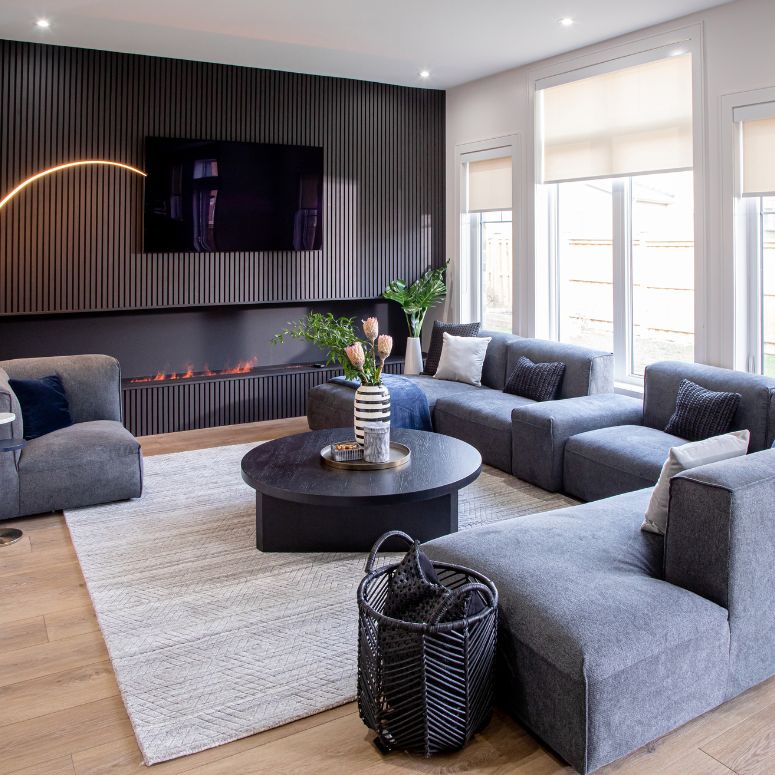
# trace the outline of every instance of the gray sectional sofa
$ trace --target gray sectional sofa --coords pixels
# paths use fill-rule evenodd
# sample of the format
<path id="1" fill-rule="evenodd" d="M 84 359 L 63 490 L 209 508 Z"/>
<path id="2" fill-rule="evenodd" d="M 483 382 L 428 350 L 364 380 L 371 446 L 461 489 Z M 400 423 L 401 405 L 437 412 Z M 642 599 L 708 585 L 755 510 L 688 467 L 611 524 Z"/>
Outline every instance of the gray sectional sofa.
<path id="1" fill-rule="evenodd" d="M 439 538 L 424 546 L 431 558 L 477 568 L 495 582 L 500 596 L 499 651 L 502 697 L 512 712 L 579 772 L 588 773 L 627 754 L 775 674 L 775 572 L 772 561 L 775 551 L 775 453 L 775 449 L 694 469 L 673 477 L 666 537 L 640 531 L 651 489 L 641 490 L 566 509 L 513 519 Z"/>
<path id="2" fill-rule="evenodd" d="M 0 411 L 17 414 L 14 423 L 0 425 L 0 438 L 19 438 L 23 436 L 24 420 L 17 398 L 9 384 L 8 379 L 35 379 L 54 374 L 59 375 L 66 392 L 73 424 L 29 441 L 21 453 L 0 452 L 0 519 L 4 519 L 137 497 L 142 492 L 142 457 L 139 443 L 121 424 L 121 389 L 119 364 L 114 358 L 102 355 L 23 359 L 0 361 Z"/>
<path id="3" fill-rule="evenodd" d="M 491 336 L 483 366 L 482 387 L 442 380 L 422 375 L 409 378 L 422 389 L 427 397 L 435 431 L 467 441 L 479 450 L 485 463 L 512 474 L 513 450 L 519 451 L 520 441 L 514 437 L 512 430 L 512 413 L 515 408 L 535 404 L 532 400 L 502 392 L 504 384 L 520 356 L 526 356 L 535 362 L 561 361 L 566 365 L 558 400 L 603 393 L 613 394 L 613 355 L 607 353 L 545 340 L 523 338 L 515 335 L 482 331 L 479 336 Z M 308 395 L 307 415 L 311 429 L 347 427 L 352 424 L 353 391 L 348 387 L 329 383 L 312 388 Z"/>
<path id="4" fill-rule="evenodd" d="M 514 449 L 513 474 L 551 491 L 562 490 L 583 501 L 591 501 L 651 486 L 656 483 L 670 447 L 686 443 L 685 439 L 664 432 L 675 407 L 679 385 L 685 378 L 712 390 L 736 392 L 743 396 L 730 430 L 749 429 L 751 433 L 749 451 L 754 452 L 769 448 L 775 438 L 775 380 L 761 376 L 691 363 L 667 361 L 649 365 L 645 371 L 643 400 L 617 395 L 593 396 L 516 408 L 513 413 L 514 438 L 522 441 L 521 447 Z"/>

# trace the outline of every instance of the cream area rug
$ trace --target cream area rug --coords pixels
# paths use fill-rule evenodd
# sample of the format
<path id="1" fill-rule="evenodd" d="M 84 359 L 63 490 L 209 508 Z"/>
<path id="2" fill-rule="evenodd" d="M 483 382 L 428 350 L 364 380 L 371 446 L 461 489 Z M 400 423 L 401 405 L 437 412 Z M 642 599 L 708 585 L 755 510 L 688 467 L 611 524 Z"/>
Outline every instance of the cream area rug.
<path id="1" fill-rule="evenodd" d="M 131 722 L 147 765 L 203 750 L 352 701 L 356 690 L 357 586 L 363 574 L 364 554 L 262 554 L 255 549 L 255 492 L 241 481 L 240 460 L 254 445 L 236 445 L 146 458 L 144 494 L 139 500 L 68 511 L 65 516 Z M 459 529 L 573 504 L 563 496 L 550 494 L 493 469 L 485 468 L 477 481 L 460 492 Z"/>

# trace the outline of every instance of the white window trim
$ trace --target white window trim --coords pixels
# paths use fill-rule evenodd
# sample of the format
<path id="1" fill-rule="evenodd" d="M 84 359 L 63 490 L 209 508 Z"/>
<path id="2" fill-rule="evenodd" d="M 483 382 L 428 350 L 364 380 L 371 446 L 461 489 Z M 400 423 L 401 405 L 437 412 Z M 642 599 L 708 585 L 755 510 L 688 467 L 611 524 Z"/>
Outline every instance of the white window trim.
<path id="1" fill-rule="evenodd" d="M 526 140 L 527 147 L 532 149 L 533 162 L 528 168 L 528 190 L 535 193 L 525 199 L 528 220 L 535 226 L 528 231 L 527 254 L 536 256 L 536 262 L 527 269 L 524 287 L 528 320 L 524 330 L 528 336 L 541 336 L 553 338 L 551 316 L 544 311 L 552 309 L 551 280 L 543 268 L 538 266 L 539 256 L 546 251 L 540 241 L 543 214 L 535 208 L 541 162 L 539 140 L 541 136 L 539 101 L 541 88 L 629 66 L 673 51 L 692 54 L 694 214 L 695 272 L 695 360 L 703 363 L 716 356 L 711 345 L 712 337 L 720 334 L 706 325 L 709 310 L 718 310 L 719 305 L 710 298 L 712 289 L 707 279 L 709 268 L 706 247 L 708 243 L 706 186 L 707 148 L 705 133 L 706 92 L 704 79 L 703 26 L 699 23 L 606 47 L 596 47 L 582 54 L 548 64 L 538 65 L 530 70 L 528 96 L 534 121 Z M 619 319 L 630 311 L 619 309 Z"/>
<path id="2" fill-rule="evenodd" d="M 739 117 L 745 107 L 750 114 L 757 110 L 754 106 L 775 102 L 775 87 L 725 94 L 721 99 L 722 164 L 721 207 L 720 213 L 722 222 L 721 256 L 733 256 L 733 261 L 720 266 L 720 285 L 733 289 L 731 303 L 719 303 L 717 307 L 724 358 L 720 361 L 736 369 L 758 373 L 761 368 L 761 302 L 760 295 L 761 283 L 758 250 L 758 234 L 750 229 L 752 208 L 758 208 L 754 199 L 744 199 L 741 195 L 741 137 L 740 124 L 735 119 L 736 109 Z"/>
<path id="3" fill-rule="evenodd" d="M 523 150 L 521 133 L 515 132 L 503 136 L 457 144 L 455 148 L 454 200 L 456 204 L 457 219 L 453 231 L 454 237 L 453 254 L 458 262 L 454 276 L 457 281 L 457 287 L 453 289 L 451 305 L 451 318 L 457 321 L 466 322 L 481 319 L 479 283 L 482 279 L 475 275 L 479 265 L 466 260 L 467 252 L 462 250 L 461 231 L 461 220 L 466 208 L 465 165 L 469 162 L 489 158 L 512 157 L 512 330 L 515 334 L 520 332 L 519 310 L 522 305 L 518 303 L 522 280 L 520 275 L 525 263 L 525 209 L 522 205 L 525 200 L 522 194 L 523 168 L 522 158 Z"/>

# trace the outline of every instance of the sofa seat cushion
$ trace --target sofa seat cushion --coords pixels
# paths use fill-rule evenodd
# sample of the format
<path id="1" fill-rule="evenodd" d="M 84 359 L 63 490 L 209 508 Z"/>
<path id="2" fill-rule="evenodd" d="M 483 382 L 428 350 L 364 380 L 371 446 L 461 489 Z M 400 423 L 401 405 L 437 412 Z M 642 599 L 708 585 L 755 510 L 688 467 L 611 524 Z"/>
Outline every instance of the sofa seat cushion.
<path id="1" fill-rule="evenodd" d="M 141 494 L 142 460 L 139 442 L 118 421 L 98 420 L 75 424 L 31 440 L 22 452 L 19 463 L 20 485 L 20 504 L 22 513 L 38 513 L 137 497 Z"/>
<path id="2" fill-rule="evenodd" d="M 483 388 L 476 386 L 459 382 L 439 379 L 425 375 L 407 376 L 414 384 L 420 387 L 426 396 L 432 415 L 439 399 L 453 396 L 462 395 L 470 396 L 478 394 Z"/>
<path id="3" fill-rule="evenodd" d="M 512 427 L 511 412 L 516 407 L 534 403 L 529 399 L 486 388 L 480 388 L 477 392 L 453 395 L 439 398 L 434 411 L 434 428 L 437 432 L 456 437 L 470 444 L 479 450 L 485 463 L 511 474 L 512 446 Z"/>
<path id="4" fill-rule="evenodd" d="M 686 440 L 654 428 L 638 425 L 622 425 L 585 432 L 572 437 L 566 443 L 564 461 L 564 488 L 571 495 L 585 501 L 591 501 L 655 485 L 671 447 L 685 444 Z"/>
<path id="5" fill-rule="evenodd" d="M 651 490 L 642 490 L 598 502 L 500 522 L 431 541 L 424 548 L 430 558 L 476 568 L 495 582 L 500 598 L 499 661 L 505 698 L 517 716 L 582 773 L 615 759 L 722 702 L 727 675 L 729 634 L 726 609 L 661 579 L 663 538 L 639 530 Z"/>

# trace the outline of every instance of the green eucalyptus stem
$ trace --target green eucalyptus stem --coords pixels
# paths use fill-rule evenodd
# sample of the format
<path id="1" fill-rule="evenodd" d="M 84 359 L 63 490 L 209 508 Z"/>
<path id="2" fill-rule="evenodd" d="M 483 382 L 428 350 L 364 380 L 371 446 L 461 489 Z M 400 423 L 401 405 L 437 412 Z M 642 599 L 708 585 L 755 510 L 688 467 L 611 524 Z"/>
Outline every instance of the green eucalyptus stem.
<path id="1" fill-rule="evenodd" d="M 326 365 L 340 367 L 348 379 L 361 381 L 362 385 L 380 385 L 382 369 L 378 368 L 375 352 L 375 342 L 366 342 L 356 334 L 353 318 L 337 318 L 331 313 L 324 314 L 312 312 L 306 318 L 287 324 L 286 328 L 276 334 L 272 340 L 273 345 L 281 344 L 288 338 L 306 341 L 316 346 L 327 353 Z M 346 354 L 346 348 L 357 342 L 361 343 L 366 357 L 362 369 L 355 368 Z"/>

